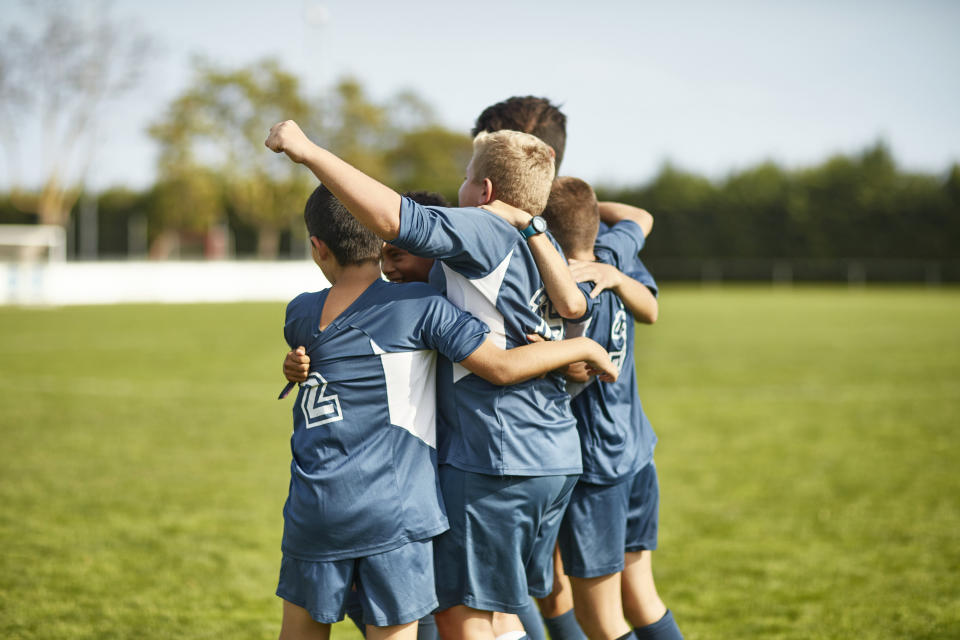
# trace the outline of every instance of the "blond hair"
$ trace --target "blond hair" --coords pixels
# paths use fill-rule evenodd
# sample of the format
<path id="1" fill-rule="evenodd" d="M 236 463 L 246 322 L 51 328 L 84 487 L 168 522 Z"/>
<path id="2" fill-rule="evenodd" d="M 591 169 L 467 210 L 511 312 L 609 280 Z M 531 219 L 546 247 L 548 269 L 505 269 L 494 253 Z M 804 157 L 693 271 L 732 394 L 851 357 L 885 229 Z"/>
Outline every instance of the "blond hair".
<path id="1" fill-rule="evenodd" d="M 501 130 L 494 132 L 481 132 L 475 138 L 473 144 L 473 176 L 476 182 L 486 178 L 490 179 L 497 199 L 535 215 L 540 214 L 546 206 L 554 176 L 554 158 L 551 147 L 533 135 L 511 130 Z"/>

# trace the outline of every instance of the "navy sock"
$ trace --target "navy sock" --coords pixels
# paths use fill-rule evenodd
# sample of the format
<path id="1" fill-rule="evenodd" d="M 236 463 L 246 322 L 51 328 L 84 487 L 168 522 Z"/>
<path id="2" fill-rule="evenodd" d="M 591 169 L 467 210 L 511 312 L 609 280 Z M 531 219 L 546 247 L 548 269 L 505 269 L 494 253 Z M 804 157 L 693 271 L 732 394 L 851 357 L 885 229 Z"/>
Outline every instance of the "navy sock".
<path id="1" fill-rule="evenodd" d="M 432 614 L 428 614 L 419 620 L 417 638 L 417 640 L 438 640 L 438 634 L 436 624 Z"/>
<path id="2" fill-rule="evenodd" d="M 528 598 L 525 607 L 517 613 L 523 626 L 529 640 L 546 640 L 543 623 L 539 611 L 532 598 Z"/>
<path id="3" fill-rule="evenodd" d="M 683 637 L 676 623 L 670 610 L 667 610 L 663 617 L 656 622 L 646 626 L 635 629 L 634 632 L 637 640 L 683 640 Z"/>
<path id="4" fill-rule="evenodd" d="M 586 637 L 576 620 L 574 610 L 572 610 L 553 618 L 543 618 L 544 623 L 550 636 L 551 640 L 586 640 Z"/>

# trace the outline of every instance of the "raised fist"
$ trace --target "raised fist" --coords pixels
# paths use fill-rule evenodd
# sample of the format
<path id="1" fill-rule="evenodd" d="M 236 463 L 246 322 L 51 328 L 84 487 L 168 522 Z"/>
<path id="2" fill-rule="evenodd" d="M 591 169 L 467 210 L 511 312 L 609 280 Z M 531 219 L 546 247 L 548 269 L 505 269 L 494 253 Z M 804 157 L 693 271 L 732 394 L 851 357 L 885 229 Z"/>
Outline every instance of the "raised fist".
<path id="1" fill-rule="evenodd" d="M 294 162 L 301 163 L 313 144 L 294 121 L 288 120 L 276 124 L 271 128 L 265 144 L 271 150 L 278 153 L 286 153 Z"/>

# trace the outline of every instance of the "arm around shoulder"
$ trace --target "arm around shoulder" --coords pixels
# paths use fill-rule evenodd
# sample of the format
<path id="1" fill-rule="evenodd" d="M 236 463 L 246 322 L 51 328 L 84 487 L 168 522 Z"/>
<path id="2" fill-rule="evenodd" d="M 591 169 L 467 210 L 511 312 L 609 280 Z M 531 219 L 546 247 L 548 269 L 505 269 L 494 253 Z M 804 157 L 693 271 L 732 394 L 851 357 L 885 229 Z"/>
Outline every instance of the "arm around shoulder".
<path id="1" fill-rule="evenodd" d="M 652 215 L 644 209 L 623 203 L 611 202 L 598 202 L 600 218 L 606 224 L 612 226 L 622 221 L 627 220 L 633 221 L 641 227 L 644 237 L 648 236 L 652 230 L 654 220 Z"/>
<path id="2" fill-rule="evenodd" d="M 599 344 L 585 337 L 579 337 L 566 340 L 539 342 L 521 346 L 508 350 L 499 349 L 489 338 L 469 356 L 459 363 L 473 373 L 496 385 L 511 385 L 531 379 L 578 361 L 586 361 L 592 373 L 599 373 L 601 380 L 612 382 L 616 380 L 618 373 L 616 368 L 610 360 L 609 355 Z"/>

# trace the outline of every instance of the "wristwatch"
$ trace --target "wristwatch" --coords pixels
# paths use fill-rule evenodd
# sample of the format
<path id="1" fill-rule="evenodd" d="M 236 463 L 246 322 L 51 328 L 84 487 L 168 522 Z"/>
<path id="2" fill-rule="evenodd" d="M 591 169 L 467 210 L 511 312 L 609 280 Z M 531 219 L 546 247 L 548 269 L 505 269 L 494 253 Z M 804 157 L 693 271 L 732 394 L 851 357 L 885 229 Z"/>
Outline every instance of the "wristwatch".
<path id="1" fill-rule="evenodd" d="M 541 216 L 538 215 L 533 217 L 527 227 L 519 231 L 526 240 L 535 235 L 543 233 L 547 230 L 547 221 Z"/>

